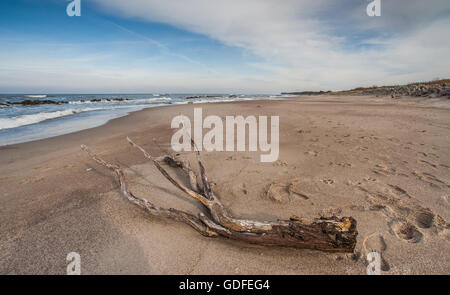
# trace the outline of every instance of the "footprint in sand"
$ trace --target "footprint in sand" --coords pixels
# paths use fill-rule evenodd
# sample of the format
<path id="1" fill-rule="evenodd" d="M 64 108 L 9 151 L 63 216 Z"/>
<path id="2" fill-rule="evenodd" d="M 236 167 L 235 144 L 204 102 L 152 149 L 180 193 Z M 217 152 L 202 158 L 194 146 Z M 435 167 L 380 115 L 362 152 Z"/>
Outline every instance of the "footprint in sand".
<path id="1" fill-rule="evenodd" d="M 379 138 L 373 135 L 369 135 L 371 136 L 360 136 L 359 139 L 368 140 L 378 140 Z"/>
<path id="2" fill-rule="evenodd" d="M 278 160 L 272 164 L 274 165 L 272 166 L 279 166 L 284 167 L 289 165 L 285 162 L 280 160 Z"/>
<path id="3" fill-rule="evenodd" d="M 37 166 L 38 167 L 33 167 L 33 169 L 38 170 L 45 171 L 53 169 L 53 167 L 49 167 Z"/>
<path id="4" fill-rule="evenodd" d="M 265 194 L 270 200 L 281 203 L 286 203 L 295 199 L 300 198 L 306 200 L 310 199 L 311 195 L 320 192 L 319 188 L 311 181 L 307 180 L 294 179 L 286 182 L 281 183 L 275 182 L 269 185 L 267 189 Z"/>
<path id="5" fill-rule="evenodd" d="M 438 231 L 438 236 L 442 237 L 450 241 L 450 223 L 447 223 L 440 215 L 436 215 L 434 224 L 436 227 Z"/>
<path id="6" fill-rule="evenodd" d="M 420 228 L 430 228 L 433 224 L 435 216 L 431 210 L 427 208 L 423 209 L 420 209 L 414 212 L 413 214 L 416 225 Z"/>
<path id="7" fill-rule="evenodd" d="M 287 185 L 282 183 L 277 183 L 273 182 L 275 183 L 270 184 L 266 192 L 266 196 L 271 200 L 275 202 L 281 203 L 285 203 L 290 201 L 290 196 Z"/>
<path id="8" fill-rule="evenodd" d="M 239 183 L 241 184 L 237 184 L 232 187 L 233 194 L 235 194 L 237 196 L 242 196 L 242 194 L 247 195 L 248 193 L 248 189 L 245 183 Z"/>
<path id="9" fill-rule="evenodd" d="M 375 178 L 373 178 L 369 176 L 365 177 L 362 179 L 362 181 L 367 182 L 375 182 L 378 180 Z"/>
<path id="10" fill-rule="evenodd" d="M 438 154 L 433 153 L 431 153 L 427 154 L 437 159 L 441 158 L 437 155 Z"/>
<path id="11" fill-rule="evenodd" d="M 27 184 L 39 182 L 45 179 L 43 178 L 45 177 L 34 176 L 36 177 L 32 177 L 24 179 L 21 182 L 20 180 L 20 184 Z"/>
<path id="12" fill-rule="evenodd" d="M 336 165 L 341 167 L 348 168 L 352 167 L 352 164 L 351 163 L 341 162 L 339 163 L 336 164 Z"/>
<path id="13" fill-rule="evenodd" d="M 445 164 L 439 164 L 441 167 L 448 168 L 450 169 L 450 166 Z"/>
<path id="14" fill-rule="evenodd" d="M 420 242 L 423 236 L 421 232 L 417 230 L 416 226 L 408 222 L 400 221 L 396 221 L 398 222 L 394 222 L 391 226 L 391 229 L 398 238 L 406 241 L 412 243 L 416 243 Z"/>
<path id="15" fill-rule="evenodd" d="M 318 192 L 317 187 L 316 187 L 309 181 L 303 181 L 296 179 L 292 180 L 288 183 L 288 190 L 291 195 L 293 195 L 297 196 L 306 200 L 309 199 L 309 194 L 312 193 L 316 193 Z"/>
<path id="16" fill-rule="evenodd" d="M 367 151 L 368 149 L 368 147 L 364 146 L 359 146 L 355 149 L 358 151 Z"/>
<path id="17" fill-rule="evenodd" d="M 390 267 L 388 263 L 384 258 L 383 255 L 387 248 L 384 238 L 381 234 L 375 233 L 366 237 L 363 242 L 363 246 L 365 255 L 366 257 L 368 253 L 372 252 L 376 252 L 380 254 L 381 260 L 381 265 L 380 267 L 382 271 L 389 271 Z"/>
<path id="18" fill-rule="evenodd" d="M 326 179 L 322 179 L 321 182 L 322 182 L 329 185 L 334 184 L 335 181 L 333 179 L 329 179 L 325 178 Z"/>
<path id="19" fill-rule="evenodd" d="M 367 200 L 370 206 L 365 206 L 365 210 L 375 211 L 379 211 L 387 217 L 388 223 L 392 233 L 399 239 L 413 243 L 417 243 L 421 241 L 423 237 L 423 233 L 418 229 L 434 229 L 428 233 L 434 235 L 436 234 L 441 237 L 448 238 L 450 228 L 450 224 L 446 222 L 443 218 L 435 214 L 431 209 L 422 207 L 420 203 L 401 187 L 394 185 L 389 185 L 373 191 L 358 185 L 359 190 L 367 193 Z"/>
<path id="20" fill-rule="evenodd" d="M 426 164 L 434 168 L 437 168 L 437 164 L 432 163 L 428 161 L 420 159 L 419 162 Z"/>
<path id="21" fill-rule="evenodd" d="M 319 214 L 320 216 L 325 217 L 339 216 L 342 212 L 342 209 L 344 209 L 340 206 L 331 206 L 331 207 L 323 209 L 322 210 Z"/>
<path id="22" fill-rule="evenodd" d="M 398 143 L 401 141 L 399 139 L 395 138 L 388 138 L 388 140 L 392 142 Z"/>
<path id="23" fill-rule="evenodd" d="M 331 161 L 329 162 L 329 166 L 337 166 L 345 168 L 349 168 L 353 166 L 351 163 L 342 162 L 336 163 L 335 163 Z"/>
<path id="24" fill-rule="evenodd" d="M 376 164 L 373 170 L 371 171 L 378 175 L 387 176 L 396 175 L 396 170 L 395 168 L 391 168 L 384 166 L 380 164 Z"/>
<path id="25" fill-rule="evenodd" d="M 413 171 L 412 174 L 418 178 L 420 180 L 427 183 L 431 186 L 436 188 L 440 188 L 441 189 L 450 187 L 450 185 L 448 185 L 443 181 L 439 179 L 435 176 L 432 174 L 424 172 L 417 171 Z"/>
<path id="26" fill-rule="evenodd" d="M 412 198 L 407 192 L 407 191 L 400 187 L 396 185 L 394 185 L 388 184 L 388 186 L 394 190 L 397 194 L 398 195 L 404 196 L 408 198 Z"/>

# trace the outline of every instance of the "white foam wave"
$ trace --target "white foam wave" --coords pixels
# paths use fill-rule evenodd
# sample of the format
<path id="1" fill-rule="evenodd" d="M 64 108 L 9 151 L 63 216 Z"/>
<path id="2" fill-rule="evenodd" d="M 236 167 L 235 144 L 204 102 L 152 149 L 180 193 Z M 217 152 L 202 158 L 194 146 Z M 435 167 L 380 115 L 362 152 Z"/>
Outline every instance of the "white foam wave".
<path id="1" fill-rule="evenodd" d="M 194 104 L 205 103 L 212 103 L 229 102 L 238 101 L 240 100 L 234 99 L 221 99 L 219 100 L 215 99 L 217 100 L 211 99 L 202 99 L 204 100 L 199 100 L 193 101 Z"/>
<path id="2" fill-rule="evenodd" d="M 97 110 L 101 108 L 85 108 L 83 109 L 69 109 L 60 111 L 48 112 L 35 113 L 35 114 L 22 115 L 9 118 L 0 118 L 0 130 L 12 128 L 33 124 L 47 120 L 70 115 L 83 112 Z"/>
<path id="3" fill-rule="evenodd" d="M 116 100 L 111 99 L 113 100 L 102 99 L 99 101 L 82 100 L 78 101 L 70 101 L 69 104 L 77 104 L 75 105 L 82 104 L 105 103 L 140 103 L 138 104 L 144 103 L 148 103 L 162 101 L 169 101 L 173 100 L 169 97 L 156 97 L 154 98 L 137 99 L 123 100 L 122 101 Z"/>
<path id="4" fill-rule="evenodd" d="M 33 98 L 45 98 L 48 96 L 46 95 L 24 95 L 24 97 Z"/>

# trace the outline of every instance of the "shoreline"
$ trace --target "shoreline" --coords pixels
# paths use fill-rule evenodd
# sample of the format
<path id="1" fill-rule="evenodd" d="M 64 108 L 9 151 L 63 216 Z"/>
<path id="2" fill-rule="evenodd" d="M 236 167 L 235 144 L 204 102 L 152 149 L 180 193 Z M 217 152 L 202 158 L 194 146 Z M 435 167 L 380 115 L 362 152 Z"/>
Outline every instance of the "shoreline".
<path id="1" fill-rule="evenodd" d="M 151 109 L 156 109 L 168 107 L 174 107 L 188 105 L 196 105 L 200 107 L 209 104 L 231 104 L 243 102 L 251 102 L 274 101 L 272 102 L 281 101 L 287 101 L 301 99 L 309 99 L 315 102 L 322 102 L 333 101 L 336 97 L 349 98 L 349 99 L 353 98 L 371 101 L 373 102 L 380 99 L 380 97 L 361 96 L 349 95 L 336 96 L 324 95 L 295 95 L 294 97 L 275 99 L 261 99 L 249 100 L 227 101 L 188 103 L 172 104 L 153 106 L 124 114 L 116 118 L 112 118 L 101 124 L 96 126 L 86 128 L 71 132 L 44 138 L 4 145 L 0 145 L 0 149 L 8 149 L 8 147 L 13 146 L 41 141 L 58 137 L 72 134 L 95 128 L 101 127 L 115 120 L 130 116 L 136 113 L 142 112 Z M 403 103 L 409 100 L 414 103 L 417 101 L 421 101 L 425 103 L 424 107 L 437 107 L 435 108 L 450 107 L 445 104 L 431 105 L 425 105 L 433 99 L 417 97 L 403 97 L 401 100 L 392 102 L 399 102 Z M 385 99 L 390 100 L 390 96 L 381 96 L 381 99 Z M 445 102 L 446 98 L 439 98 L 436 100 Z M 319 100 L 325 97 L 330 100 Z M 337 99 L 334 103 L 339 103 Z"/>
<path id="2" fill-rule="evenodd" d="M 448 274 L 450 267 L 449 229 L 445 225 L 450 219 L 449 187 L 450 183 L 450 157 L 448 131 L 450 127 L 450 104 L 449 100 L 409 99 L 394 100 L 383 97 L 314 96 L 274 100 L 261 100 L 174 105 L 144 109 L 111 120 L 100 126 L 45 139 L 0 147 L 0 200 L 3 204 L 0 216 L 0 274 L 65 273 L 67 252 L 80 252 L 83 274 L 301 274 L 364 274 L 367 247 L 377 248 L 385 261 L 383 274 Z M 170 138 L 175 131 L 169 127 L 172 117 L 183 113 L 192 119 L 194 107 L 203 107 L 203 116 L 250 115 L 280 115 L 280 158 L 275 163 L 260 163 L 258 152 L 203 152 L 202 157 L 211 181 L 215 182 L 213 189 L 235 217 L 269 220 L 297 215 L 310 219 L 332 214 L 354 217 L 358 223 L 358 243 L 354 254 L 333 254 L 307 250 L 257 246 L 221 239 L 205 238 L 185 225 L 163 219 L 151 218 L 121 198 L 115 178 L 110 172 L 99 166 L 80 150 L 80 144 L 85 144 L 108 161 L 127 167 L 126 177 L 133 193 L 150 199 L 159 206 L 169 207 L 200 213 L 202 208 L 187 199 L 155 170 L 142 155 L 129 146 L 124 137 L 129 136 L 155 156 L 163 155 L 161 150 L 170 150 Z M 412 225 L 413 238 L 403 237 L 400 230 L 402 222 Z M 307 199 L 286 193 L 283 188 L 294 184 Z M 183 158 L 194 160 L 190 153 L 181 153 Z M 426 216 L 418 223 L 414 216 Z M 395 216 L 385 210 L 390 206 Z M 389 202 L 374 196 L 383 195 Z"/>
<path id="3" fill-rule="evenodd" d="M 110 118 L 100 118 L 98 114 L 93 114 L 92 119 L 94 119 L 93 126 L 88 127 L 84 127 L 81 125 L 83 120 L 80 118 L 70 116 L 63 116 L 42 121 L 35 123 L 4 129 L 0 129 L 0 131 L 7 131 L 11 133 L 15 131 L 14 129 L 28 126 L 33 127 L 39 127 L 39 124 L 50 124 L 54 123 L 54 120 L 62 120 L 61 124 L 74 130 L 66 133 L 58 134 L 62 131 L 52 131 L 57 125 L 60 130 L 59 124 L 52 124 L 55 126 L 46 127 L 44 128 L 49 128 L 48 133 L 56 133 L 57 134 L 48 136 L 43 133 L 42 138 L 20 140 L 22 139 L 14 138 L 10 139 L 13 143 L 2 144 L 1 147 L 24 143 L 42 140 L 85 130 L 102 126 L 108 123 L 109 121 L 129 115 L 136 112 L 151 108 L 159 108 L 163 107 L 190 104 L 222 103 L 246 101 L 255 101 L 272 100 L 276 101 L 286 99 L 281 97 L 277 99 L 252 99 L 232 100 L 212 101 L 208 102 L 196 101 L 176 102 L 169 104 L 160 103 L 142 108 L 138 110 L 133 110 L 123 113 L 112 113 L 107 116 Z M 70 124 L 75 124 L 78 122 L 79 127 L 74 127 Z M 68 101 L 64 103 L 71 105 Z M 22 137 L 27 137 L 27 135 L 22 135 Z M 75 116 L 79 116 L 79 114 L 75 114 Z M 89 119 L 92 117 L 88 117 L 85 119 Z"/>

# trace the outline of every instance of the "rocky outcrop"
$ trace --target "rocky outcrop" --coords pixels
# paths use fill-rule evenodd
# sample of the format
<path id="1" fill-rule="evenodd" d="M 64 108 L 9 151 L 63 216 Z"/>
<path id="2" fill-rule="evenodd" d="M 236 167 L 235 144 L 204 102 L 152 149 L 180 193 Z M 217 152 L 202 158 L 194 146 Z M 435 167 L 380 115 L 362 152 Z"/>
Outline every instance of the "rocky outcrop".
<path id="1" fill-rule="evenodd" d="M 404 96 L 415 97 L 431 97 L 429 98 L 443 97 L 450 98 L 450 79 L 445 79 L 443 80 L 436 80 L 428 82 L 415 83 L 411 83 L 407 85 L 383 86 L 380 87 L 376 86 L 370 87 L 361 87 L 349 90 L 339 91 L 313 91 L 291 92 L 283 92 L 280 94 L 307 95 L 321 95 L 325 94 L 332 95 L 360 95 L 383 96 L 389 96 L 393 98 L 399 98 Z"/>
<path id="2" fill-rule="evenodd" d="M 67 104 L 70 102 L 66 101 L 42 100 L 22 100 L 24 101 L 15 102 L 11 102 L 1 103 L 0 101 L 0 106 L 7 106 L 16 105 L 29 106 L 42 105 L 46 105 L 50 104 L 55 105 Z M 111 102 L 117 101 L 119 102 L 123 101 L 127 101 L 130 99 L 124 98 L 106 98 L 102 99 L 99 99 L 83 100 L 80 102 L 93 102 L 91 103 L 100 102 L 106 102 L 104 101 Z"/>
<path id="3" fill-rule="evenodd" d="M 57 105 L 61 104 L 65 104 L 69 103 L 64 101 L 60 102 L 51 100 L 23 100 L 25 101 L 15 102 L 10 103 L 8 104 L 16 105 L 20 105 L 29 106 L 34 105 L 49 104 L 53 104 Z"/>
<path id="4" fill-rule="evenodd" d="M 443 82 L 441 83 L 421 83 L 399 86 L 364 89 L 363 90 L 354 92 L 355 94 L 362 95 L 391 96 L 393 98 L 398 98 L 403 96 L 420 97 L 445 97 L 450 98 L 450 83 Z"/>

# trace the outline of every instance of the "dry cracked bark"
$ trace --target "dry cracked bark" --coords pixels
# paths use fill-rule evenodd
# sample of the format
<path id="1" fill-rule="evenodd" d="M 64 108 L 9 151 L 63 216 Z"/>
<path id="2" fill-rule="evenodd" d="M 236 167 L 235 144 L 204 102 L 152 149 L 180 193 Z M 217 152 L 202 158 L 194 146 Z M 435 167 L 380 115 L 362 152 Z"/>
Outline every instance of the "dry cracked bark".
<path id="1" fill-rule="evenodd" d="M 355 218 L 349 217 L 323 217 L 310 221 L 294 216 L 287 220 L 267 221 L 259 221 L 235 218 L 226 209 L 215 195 L 207 178 L 205 168 L 200 158 L 200 152 L 194 147 L 200 171 L 199 178 L 191 168 L 189 164 L 171 155 L 155 158 L 127 137 L 128 142 L 143 153 L 146 158 L 150 160 L 165 178 L 169 180 L 172 184 L 192 198 L 200 202 L 208 211 L 208 215 L 201 213 L 197 215 L 171 208 L 164 208 L 158 207 L 146 199 L 135 196 L 127 187 L 123 171 L 119 166 L 108 163 L 96 155 L 85 145 L 80 146 L 98 163 L 111 170 L 116 174 L 120 187 L 122 195 L 131 202 L 144 210 L 152 216 L 163 217 L 179 221 L 187 224 L 203 235 L 209 237 L 215 237 L 220 236 L 249 243 L 271 246 L 282 246 L 312 249 L 330 252 L 353 252 L 356 244 L 357 231 Z M 164 162 L 171 167 L 180 169 L 188 175 L 190 182 L 190 189 L 176 180 L 161 166 L 160 162 Z"/>

